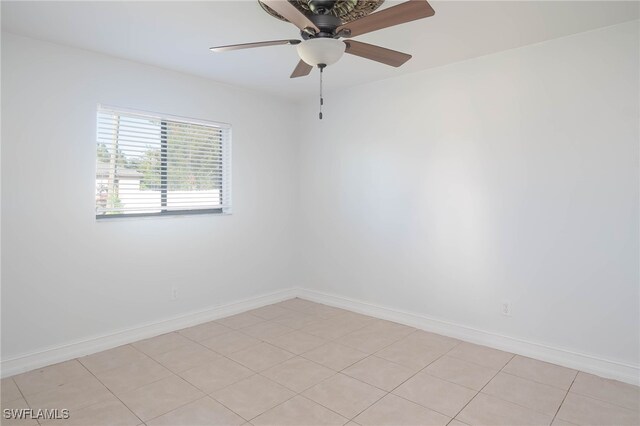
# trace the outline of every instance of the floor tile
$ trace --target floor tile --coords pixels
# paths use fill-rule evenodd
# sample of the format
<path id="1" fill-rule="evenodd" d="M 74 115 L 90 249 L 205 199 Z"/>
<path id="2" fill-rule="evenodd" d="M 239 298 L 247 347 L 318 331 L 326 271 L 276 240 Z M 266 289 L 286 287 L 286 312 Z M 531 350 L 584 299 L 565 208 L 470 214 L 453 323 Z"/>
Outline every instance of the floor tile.
<path id="1" fill-rule="evenodd" d="M 134 414 L 118 399 L 112 395 L 103 401 L 88 406 L 79 410 L 72 410 L 68 419 L 41 421 L 41 424 L 46 425 L 83 426 L 91 425 L 92 426 L 135 426 L 140 424 L 141 420 Z"/>
<path id="2" fill-rule="evenodd" d="M 305 312 L 313 309 L 320 305 L 320 304 L 303 299 L 299 298 L 293 298 L 279 303 L 276 305 L 288 309 L 300 312 Z"/>
<path id="3" fill-rule="evenodd" d="M 470 426 L 463 423 L 458 420 L 454 419 L 452 419 L 448 424 L 447 426 Z"/>
<path id="4" fill-rule="evenodd" d="M 551 426 L 579 426 L 572 423 L 559 419 L 556 417 L 551 424 Z"/>
<path id="5" fill-rule="evenodd" d="M 450 337 L 449 337 L 421 330 L 416 330 L 416 331 L 407 336 L 405 340 L 418 344 L 423 344 L 434 348 L 443 350 L 448 351 L 456 346 L 462 342 L 458 340 Z"/>
<path id="6" fill-rule="evenodd" d="M 94 377 L 88 377 L 75 380 L 42 392 L 30 395 L 26 395 L 26 399 L 30 407 L 34 409 L 55 408 L 65 408 L 71 411 L 77 410 L 102 401 L 109 399 L 112 395 L 107 388 Z"/>
<path id="7" fill-rule="evenodd" d="M 269 338 L 276 337 L 293 331 L 294 330 L 276 322 L 263 322 L 256 324 L 252 325 L 242 328 L 242 332 L 251 336 L 257 338 L 261 340 L 265 340 Z"/>
<path id="8" fill-rule="evenodd" d="M 516 355 L 503 369 L 504 372 L 541 383 L 553 386 L 566 390 L 568 390 L 577 374 L 577 371 L 545 362 L 536 360 L 529 358 Z"/>
<path id="9" fill-rule="evenodd" d="M 209 339 L 216 336 L 232 331 L 233 330 L 220 324 L 214 321 L 213 321 L 186 328 L 177 332 L 187 338 L 191 340 L 199 342 L 203 340 Z"/>
<path id="10" fill-rule="evenodd" d="M 260 375 L 255 375 L 250 377 L 221 390 L 214 392 L 211 396 L 224 405 L 248 421 L 270 409 L 295 396 L 294 392 Z"/>
<path id="11" fill-rule="evenodd" d="M 335 341 L 336 342 L 356 349 L 366 353 L 371 354 L 380 350 L 405 337 L 405 336 L 413 330 L 409 328 L 395 328 L 388 326 L 382 327 L 377 324 L 372 324 L 345 335 Z"/>
<path id="12" fill-rule="evenodd" d="M 251 421 L 252 425 L 259 426 L 298 426 L 302 425 L 319 426 L 340 426 L 345 424 L 349 420 L 308 399 L 301 396 L 296 396 L 291 399 L 262 414 Z"/>
<path id="13" fill-rule="evenodd" d="M 303 312 L 289 311 L 291 312 L 278 317 L 272 321 L 286 326 L 293 329 L 300 329 L 321 319 L 315 315 L 301 313 Z"/>
<path id="14" fill-rule="evenodd" d="M 412 327 L 398 323 L 390 321 L 377 319 L 377 320 L 368 323 L 366 327 L 371 330 L 375 330 L 382 333 L 391 333 L 396 335 L 401 338 L 409 335 L 416 331 L 416 329 Z"/>
<path id="15" fill-rule="evenodd" d="M 81 364 L 76 360 L 72 360 L 42 368 L 14 376 L 13 379 L 24 396 L 45 391 L 69 382 L 83 378 L 88 378 L 92 376 L 90 372 Z"/>
<path id="16" fill-rule="evenodd" d="M 345 310 L 297 298 L 291 300 L 279 303 L 278 305 L 285 308 L 325 318 L 329 318 L 340 314 L 346 312 Z"/>
<path id="17" fill-rule="evenodd" d="M 339 316 L 337 317 L 322 320 L 311 324 L 301 329 L 302 331 L 327 340 L 334 340 L 366 326 L 366 322 L 356 321 L 352 322 Z"/>
<path id="18" fill-rule="evenodd" d="M 379 321 L 379 319 L 374 317 L 350 311 L 344 310 L 338 317 L 343 320 L 350 322 L 358 322 L 362 323 L 367 324 L 374 321 Z"/>
<path id="19" fill-rule="evenodd" d="M 337 374 L 302 393 L 302 395 L 336 412 L 341 415 L 350 419 L 354 417 L 385 395 L 385 392 L 379 389 L 342 374 Z"/>
<path id="20" fill-rule="evenodd" d="M 333 307 L 324 305 L 311 310 L 310 313 L 311 313 L 324 318 L 331 318 L 342 314 L 348 312 L 340 308 Z"/>
<path id="21" fill-rule="evenodd" d="M 545 415 L 509 402 L 487 395 L 480 393 L 463 409 L 456 419 L 464 423 L 475 426 L 511 426 L 515 425 L 524 426 L 532 426 L 549 425 L 554 416 Z"/>
<path id="22" fill-rule="evenodd" d="M 221 357 L 221 355 L 217 354 L 211 350 L 197 343 L 189 343 L 191 344 L 181 346 L 168 352 L 153 356 L 153 358 L 167 368 L 175 373 L 183 371 L 214 360 Z"/>
<path id="23" fill-rule="evenodd" d="M 505 373 L 501 372 L 483 388 L 482 392 L 496 397 L 548 415 L 554 416 L 561 404 L 566 394 L 566 391 L 547 385 L 535 382 Z"/>
<path id="24" fill-rule="evenodd" d="M 290 425 L 446 424 L 453 426 L 550 424 L 555 426 L 598 425 L 640 425 L 640 391 L 637 387 L 528 358 L 507 353 L 399 324 L 300 299 L 292 299 L 219 320 L 202 324 L 4 379 L 0 393 L 2 409 L 69 408 L 73 417 L 65 421 L 40 419 L 43 424 L 144 426 L 142 419 L 150 426 L 227 424 L 234 425 Z M 12 420 L 2 419 L 2 425 L 38 425 L 35 419 Z"/>
<path id="25" fill-rule="evenodd" d="M 633 410 L 640 411 L 640 387 L 613 380 L 603 378 L 590 374 L 579 372 L 574 381 L 570 391 L 576 393 L 598 399 Z"/>
<path id="26" fill-rule="evenodd" d="M 213 338 L 204 340 L 199 343 L 223 355 L 227 355 L 260 343 L 260 340 L 238 331 L 233 331 L 228 333 L 227 333 L 213 337 Z"/>
<path id="27" fill-rule="evenodd" d="M 218 323 L 230 328 L 235 329 L 239 329 L 266 321 L 259 317 L 258 317 L 246 312 L 216 320 Z"/>
<path id="28" fill-rule="evenodd" d="M 289 352 L 267 343 L 262 343 L 231 354 L 228 356 L 235 361 L 240 363 L 254 371 L 259 372 L 265 370 L 295 356 Z"/>
<path id="29" fill-rule="evenodd" d="M 149 420 L 161 415 L 169 412 L 181 406 L 204 396 L 204 394 L 193 386 L 181 378 L 176 376 L 172 376 L 123 394 L 118 397 L 139 417 L 144 421 Z"/>
<path id="30" fill-rule="evenodd" d="M 452 383 L 440 379 L 421 372 L 413 377 L 392 392 L 393 393 L 428 408 L 451 417 L 455 417 L 460 411 L 477 393 L 477 392 L 468 388 Z"/>
<path id="31" fill-rule="evenodd" d="M 291 311 L 275 304 L 271 304 L 273 305 L 269 305 L 249 311 L 247 312 L 250 314 L 256 316 L 265 320 L 273 320 L 283 316 L 289 314 Z"/>
<path id="32" fill-rule="evenodd" d="M 640 413 L 635 410 L 631 410 L 614 405 L 604 401 L 569 392 L 556 416 L 559 420 L 564 420 L 577 425 L 597 425 L 636 426 L 640 424 Z"/>
<path id="33" fill-rule="evenodd" d="M 199 389 L 206 393 L 210 393 L 216 391 L 248 377 L 254 374 L 250 369 L 224 357 L 221 357 L 204 364 L 179 373 L 180 376 Z"/>
<path id="34" fill-rule="evenodd" d="M 78 359 L 88 370 L 95 374 L 113 369 L 134 362 L 147 358 L 147 355 L 144 354 L 130 345 L 124 345 L 115 348 L 79 358 Z"/>
<path id="35" fill-rule="evenodd" d="M 476 364 L 450 357 L 445 355 L 428 366 L 423 371 L 429 374 L 450 382 L 476 390 L 480 390 L 485 385 L 494 377 L 498 370 L 488 368 Z"/>
<path id="36" fill-rule="evenodd" d="M 326 343 L 326 340 L 310 334 L 299 331 L 295 331 L 272 338 L 266 339 L 267 342 L 298 355 L 309 351 Z"/>
<path id="37" fill-rule="evenodd" d="M 270 379 L 298 393 L 303 391 L 335 374 L 335 371 L 301 357 L 295 357 L 262 372 L 261 374 Z"/>
<path id="38" fill-rule="evenodd" d="M 174 410 L 146 422 L 147 426 L 226 426 L 241 425 L 245 423 L 245 420 L 218 402 L 207 396 L 182 406 Z"/>
<path id="39" fill-rule="evenodd" d="M 453 357 L 478 364 L 487 367 L 495 369 L 501 369 L 513 358 L 513 354 L 495 349 L 470 343 L 463 342 L 447 352 L 447 356 Z"/>
<path id="40" fill-rule="evenodd" d="M 425 367 L 446 353 L 447 349 L 429 346 L 421 342 L 413 340 L 408 340 L 405 338 L 375 353 L 376 356 L 380 357 L 404 366 L 416 371 Z"/>
<path id="41" fill-rule="evenodd" d="M 135 348 L 148 355 L 152 356 L 161 354 L 178 348 L 178 347 L 192 343 L 192 341 L 181 335 L 176 332 L 173 332 L 136 342 L 132 344 Z"/>
<path id="42" fill-rule="evenodd" d="M 108 388 L 117 395 L 124 393 L 170 376 L 172 373 L 167 369 L 156 361 L 150 358 L 146 358 L 141 360 L 126 364 L 120 367 L 96 374 L 96 377 Z"/>
<path id="43" fill-rule="evenodd" d="M 12 378 L 6 378 L 1 380 L 0 399 L 7 402 L 22 398 L 22 395 L 19 390 Z"/>
<path id="44" fill-rule="evenodd" d="M 343 370 L 342 373 L 389 392 L 414 375 L 416 372 L 393 362 L 375 356 L 371 356 L 362 360 Z"/>
<path id="45" fill-rule="evenodd" d="M 363 426 L 394 426 L 398 425 L 409 426 L 445 426 L 450 420 L 450 418 L 441 414 L 392 394 L 388 394 L 355 418 L 354 421 Z"/>
<path id="46" fill-rule="evenodd" d="M 21 397 L 11 401 L 1 400 L 0 407 L 2 410 L 2 416 L 0 422 L 3 426 L 38 426 L 38 422 L 36 419 L 24 414 L 19 410 L 29 409 L 29 406 L 25 400 Z M 10 410 L 10 412 L 15 413 L 12 418 L 5 418 L 5 410 Z"/>
<path id="47" fill-rule="evenodd" d="M 302 356 L 306 358 L 330 368 L 334 370 L 339 371 L 351 365 L 368 356 L 367 354 L 352 348 L 332 342 L 330 342 L 317 348 L 302 354 Z"/>

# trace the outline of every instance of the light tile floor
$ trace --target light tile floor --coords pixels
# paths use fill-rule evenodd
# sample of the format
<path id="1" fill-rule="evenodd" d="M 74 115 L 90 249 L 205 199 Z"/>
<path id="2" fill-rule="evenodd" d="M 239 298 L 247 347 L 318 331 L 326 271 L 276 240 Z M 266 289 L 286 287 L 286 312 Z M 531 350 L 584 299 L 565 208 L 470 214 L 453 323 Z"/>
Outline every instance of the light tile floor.
<path id="1" fill-rule="evenodd" d="M 300 299 L 290 300 L 1 380 L 1 409 L 70 409 L 69 420 L 1 420 L 2 425 L 146 425 L 150 426 L 259 425 L 455 425 L 565 425 L 640 425 L 640 393 L 638 387 L 397 324 Z"/>

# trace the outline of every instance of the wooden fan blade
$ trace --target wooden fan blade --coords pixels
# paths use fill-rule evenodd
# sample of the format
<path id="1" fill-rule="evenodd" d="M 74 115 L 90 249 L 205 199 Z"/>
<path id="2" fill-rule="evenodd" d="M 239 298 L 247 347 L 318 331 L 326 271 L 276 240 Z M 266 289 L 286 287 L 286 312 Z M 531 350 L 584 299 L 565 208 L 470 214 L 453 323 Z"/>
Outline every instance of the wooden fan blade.
<path id="1" fill-rule="evenodd" d="M 335 30 L 338 32 L 342 30 L 350 30 L 350 34 L 344 37 L 353 37 L 392 26 L 432 16 L 436 13 L 426 0 L 410 0 L 408 1 L 388 8 L 340 26 Z"/>
<path id="2" fill-rule="evenodd" d="M 404 53 L 369 44 L 351 40 L 343 41 L 346 45 L 346 53 L 358 56 L 392 66 L 399 67 L 409 60 L 412 56 Z"/>
<path id="3" fill-rule="evenodd" d="M 295 78 L 299 77 L 306 76 L 310 73 L 313 68 L 312 66 L 301 60 L 300 60 L 290 77 L 291 78 Z"/>
<path id="4" fill-rule="evenodd" d="M 320 29 L 307 17 L 303 14 L 294 6 L 286 0 L 261 0 L 261 2 L 276 12 L 303 31 L 308 28 L 312 30 L 316 33 L 320 32 Z"/>
<path id="5" fill-rule="evenodd" d="M 270 41 L 250 43 L 222 46 L 215 47 L 211 47 L 210 50 L 214 52 L 223 52 L 251 48 L 271 46 L 278 45 L 295 45 L 300 43 L 300 40 L 276 40 L 274 41 Z"/>

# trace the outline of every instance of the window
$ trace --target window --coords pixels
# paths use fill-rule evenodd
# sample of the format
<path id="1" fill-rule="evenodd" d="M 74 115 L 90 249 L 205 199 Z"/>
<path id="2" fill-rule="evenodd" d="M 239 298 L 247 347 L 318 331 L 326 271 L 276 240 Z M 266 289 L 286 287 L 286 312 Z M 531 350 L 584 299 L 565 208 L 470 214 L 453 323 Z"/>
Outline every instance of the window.
<path id="1" fill-rule="evenodd" d="M 204 213 L 231 213 L 231 178 L 231 129 L 229 125 L 155 114 L 99 107 L 97 118 L 96 218 L 146 216 Z"/>

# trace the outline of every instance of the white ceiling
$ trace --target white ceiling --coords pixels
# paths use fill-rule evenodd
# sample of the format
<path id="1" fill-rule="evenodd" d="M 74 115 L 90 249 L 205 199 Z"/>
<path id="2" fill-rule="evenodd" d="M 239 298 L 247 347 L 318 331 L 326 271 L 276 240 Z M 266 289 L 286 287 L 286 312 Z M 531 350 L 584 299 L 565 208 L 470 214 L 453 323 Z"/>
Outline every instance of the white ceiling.
<path id="1" fill-rule="evenodd" d="M 2 30 L 18 34 L 83 48 L 162 67 L 211 78 L 218 81 L 268 92 L 290 98 L 315 95 L 318 89 L 318 79 L 315 73 L 306 78 L 288 79 L 298 59 L 294 46 L 279 46 L 214 54 L 207 49 L 211 46 L 287 38 L 300 38 L 297 29 L 292 25 L 272 18 L 261 9 L 256 0 L 249 1 L 155 2 L 141 1 L 81 2 L 24 2 L 2 1 Z M 401 68 L 395 68 L 349 55 L 325 70 L 325 85 L 328 91 L 382 79 L 618 23 L 638 19 L 639 3 L 634 1 L 619 2 L 605 1 L 495 1 L 432 1 L 436 16 L 361 36 L 356 39 L 413 54 L 413 58 Z M 383 8 L 397 3 L 386 0 Z"/>

